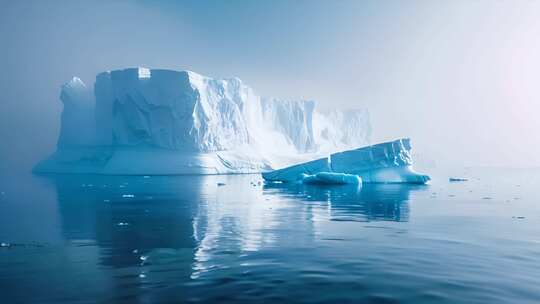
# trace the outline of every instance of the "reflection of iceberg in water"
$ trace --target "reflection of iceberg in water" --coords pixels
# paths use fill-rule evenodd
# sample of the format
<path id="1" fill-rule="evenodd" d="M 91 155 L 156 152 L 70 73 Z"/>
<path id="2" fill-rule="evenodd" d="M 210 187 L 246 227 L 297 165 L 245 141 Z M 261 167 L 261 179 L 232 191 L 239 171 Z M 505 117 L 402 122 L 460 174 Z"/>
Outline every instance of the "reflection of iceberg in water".
<path id="1" fill-rule="evenodd" d="M 140 267 L 142 263 L 152 268 L 165 263 L 182 263 L 187 277 L 197 277 L 199 273 L 224 265 L 223 256 L 245 252 L 252 252 L 275 242 L 274 229 L 279 223 L 269 211 L 268 204 L 260 204 L 264 200 L 260 186 L 251 185 L 254 176 L 187 176 L 165 177 L 117 176 L 54 176 L 53 181 L 57 190 L 62 233 L 70 243 L 99 247 L 97 264 L 113 268 Z M 217 181 L 224 181 L 227 186 L 217 187 Z"/>
<path id="2" fill-rule="evenodd" d="M 114 286 L 130 284 L 135 288 L 142 288 L 148 284 L 159 284 L 170 280 L 208 284 L 223 276 L 244 269 L 266 253 L 300 247 L 315 248 L 320 236 L 329 233 L 321 223 L 333 221 L 407 221 L 409 217 L 409 193 L 422 186 L 394 184 L 390 185 L 338 186 L 323 187 L 293 184 L 270 184 L 262 186 L 252 182 L 257 177 L 244 175 L 240 176 L 180 176 L 176 177 L 68 176 L 55 177 L 54 182 L 57 190 L 61 229 L 64 237 L 69 243 L 95 247 L 94 263 L 131 275 L 108 277 L 110 290 L 106 292 L 118 297 L 125 296 L 126 290 Z M 182 292 L 201 293 L 183 285 L 178 287 Z M 224 182 L 226 186 L 218 187 L 216 182 Z M 264 260 L 261 265 L 267 265 L 268 260 Z"/>
<path id="3" fill-rule="evenodd" d="M 140 264 L 140 256 L 132 251 L 144 252 L 157 248 L 192 248 L 194 244 L 191 234 L 191 223 L 190 211 L 192 207 L 192 201 L 187 198 L 197 193 L 187 194 L 191 187 L 177 188 L 175 183 L 149 181 L 141 177 L 65 176 L 59 176 L 54 179 L 57 189 L 62 230 L 67 240 L 74 241 L 89 240 L 95 242 L 97 246 L 107 250 L 107 254 L 102 254 L 100 263 L 105 266 L 120 267 Z M 125 226 L 118 223 L 125 223 Z"/>
<path id="4" fill-rule="evenodd" d="M 409 210 L 408 201 L 410 192 L 424 188 L 425 186 L 404 184 L 365 184 L 360 187 L 353 185 L 340 185 L 323 187 L 314 185 L 308 185 L 293 183 L 270 183 L 265 186 L 266 193 L 286 197 L 293 196 L 306 202 L 315 203 L 323 203 L 330 213 L 330 220 L 351 219 L 349 220 L 364 221 L 382 220 L 391 221 L 408 221 L 409 215 Z"/>
<path id="5" fill-rule="evenodd" d="M 277 224 L 272 218 L 274 213 L 268 211 L 268 206 L 258 202 L 265 201 L 259 189 L 254 189 L 246 186 L 248 179 L 242 179 L 244 183 L 227 182 L 227 187 L 220 187 L 213 201 L 206 200 L 199 205 L 193 220 L 194 237 L 198 245 L 195 251 L 192 278 L 197 278 L 203 273 L 210 270 L 217 270 L 227 265 L 227 257 L 232 258 L 241 253 L 257 251 L 259 248 L 271 245 L 275 240 L 271 232 Z"/>

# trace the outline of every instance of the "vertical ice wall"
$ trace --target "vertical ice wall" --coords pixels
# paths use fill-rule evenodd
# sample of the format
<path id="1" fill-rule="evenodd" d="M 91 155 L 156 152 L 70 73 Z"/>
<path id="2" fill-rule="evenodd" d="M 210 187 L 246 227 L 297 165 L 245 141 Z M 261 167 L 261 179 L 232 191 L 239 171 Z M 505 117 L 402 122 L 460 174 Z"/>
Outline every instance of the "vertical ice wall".
<path id="1" fill-rule="evenodd" d="M 369 144 L 370 131 L 369 116 L 366 110 L 339 111 L 335 110 L 325 114 L 317 111 L 315 101 L 293 101 L 259 97 L 238 78 L 224 79 L 214 79 L 191 72 L 141 68 L 122 69 L 97 74 L 94 90 L 95 100 L 95 111 L 93 104 L 94 98 L 79 79 L 75 78 L 64 86 L 61 95 L 65 105 L 59 147 L 71 144 L 88 143 L 101 146 L 154 147 L 174 150 L 199 152 L 226 151 L 247 149 L 264 155 L 281 153 L 287 155 L 310 153 L 328 153 Z"/>

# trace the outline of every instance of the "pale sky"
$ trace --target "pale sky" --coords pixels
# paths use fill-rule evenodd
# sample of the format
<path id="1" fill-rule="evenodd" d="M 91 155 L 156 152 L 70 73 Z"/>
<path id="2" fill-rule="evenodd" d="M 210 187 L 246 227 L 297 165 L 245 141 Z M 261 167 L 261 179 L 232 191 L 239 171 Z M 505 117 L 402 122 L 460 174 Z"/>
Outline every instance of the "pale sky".
<path id="1" fill-rule="evenodd" d="M 92 86 L 96 72 L 118 68 L 140 66 L 155 68 L 188 69 L 212 77 L 239 77 L 260 95 L 315 100 L 323 107 L 368 108 L 371 114 L 374 142 L 406 136 L 412 138 L 415 150 L 439 162 L 458 165 L 539 166 L 540 142 L 540 85 L 540 2 L 536 1 L 117 1 L 0 1 L 0 89 L 3 93 L 0 105 L 0 125 L 2 169 L 7 162 L 27 167 L 54 150 L 58 133 L 61 105 L 58 97 L 61 84 L 76 75 Z"/>

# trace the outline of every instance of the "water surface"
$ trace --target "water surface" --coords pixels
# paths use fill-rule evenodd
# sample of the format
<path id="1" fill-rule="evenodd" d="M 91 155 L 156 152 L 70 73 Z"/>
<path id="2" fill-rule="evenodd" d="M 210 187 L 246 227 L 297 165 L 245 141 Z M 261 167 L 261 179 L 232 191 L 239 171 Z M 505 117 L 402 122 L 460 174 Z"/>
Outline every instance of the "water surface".
<path id="1" fill-rule="evenodd" d="M 338 303 L 540 303 L 540 170 L 471 169 L 462 173 L 473 178 L 467 182 L 448 183 L 448 175 L 436 176 L 432 185 L 378 185 L 321 187 L 308 185 L 264 184 L 258 175 L 153 177 L 61 176 L 33 176 L 29 174 L 5 177 L 0 180 L 0 261 L 0 287 L 3 303 L 60 303 L 243 302 Z"/>

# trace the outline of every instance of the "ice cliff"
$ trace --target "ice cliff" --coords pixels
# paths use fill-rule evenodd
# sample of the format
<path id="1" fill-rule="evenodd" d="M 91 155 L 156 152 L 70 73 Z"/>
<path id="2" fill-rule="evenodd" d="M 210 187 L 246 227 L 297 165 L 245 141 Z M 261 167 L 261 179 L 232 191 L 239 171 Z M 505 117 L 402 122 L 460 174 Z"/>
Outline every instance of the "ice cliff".
<path id="1" fill-rule="evenodd" d="M 262 172 L 368 144 L 371 131 L 368 112 L 364 110 L 332 111 L 325 113 L 319 111 L 314 101 L 294 101 L 260 97 L 239 79 L 213 79 L 193 72 L 140 68 L 121 69 L 97 74 L 93 92 L 79 78 L 74 78 L 62 87 L 60 98 L 64 104 L 61 128 L 56 152 L 35 167 L 34 172 L 52 173 L 143 174 L 210 174 Z"/>

